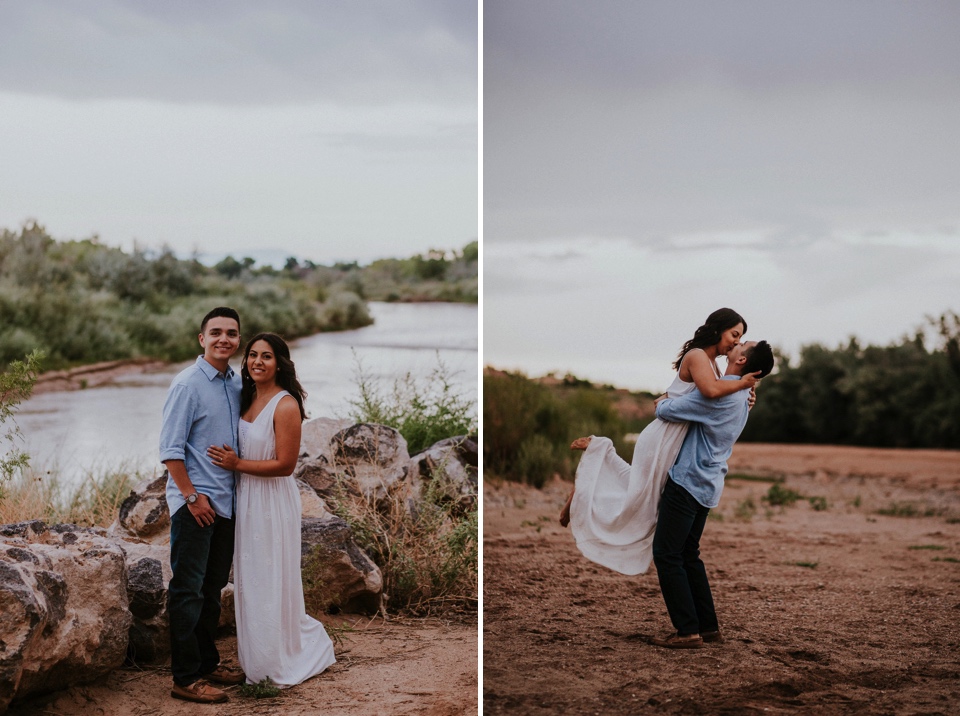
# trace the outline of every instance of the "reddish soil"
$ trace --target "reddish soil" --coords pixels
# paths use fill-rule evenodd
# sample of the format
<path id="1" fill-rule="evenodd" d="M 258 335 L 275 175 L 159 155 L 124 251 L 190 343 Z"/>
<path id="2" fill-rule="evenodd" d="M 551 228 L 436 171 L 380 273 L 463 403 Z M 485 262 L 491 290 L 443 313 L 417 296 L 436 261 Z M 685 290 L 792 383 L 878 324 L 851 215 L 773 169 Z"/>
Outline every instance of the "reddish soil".
<path id="1" fill-rule="evenodd" d="M 10 708 L 8 716 L 194 716 L 219 716 L 251 714 L 278 716 L 312 716 L 316 714 L 334 714 L 346 716 L 415 716 L 458 716 L 478 713 L 478 631 L 476 623 L 430 619 L 398 619 L 389 621 L 331 617 L 323 619 L 328 627 L 346 625 L 352 628 L 336 646 L 337 663 L 323 673 L 272 698 L 257 699 L 240 695 L 236 686 L 227 689 L 231 700 L 221 705 L 199 705 L 170 698 L 171 676 L 168 668 L 116 670 L 97 683 L 75 687 Z M 228 637 L 220 644 L 221 656 L 236 661 L 236 637 Z"/>
<path id="2" fill-rule="evenodd" d="M 826 510 L 803 498 L 790 506 L 771 506 L 762 499 L 773 483 L 737 478 L 728 480 L 721 504 L 710 516 L 701 545 L 726 641 L 696 650 L 672 651 L 649 645 L 648 638 L 671 632 L 653 566 L 648 574 L 629 578 L 593 564 L 581 556 L 568 532 L 555 521 L 571 485 L 557 480 L 541 490 L 508 483 L 484 485 L 484 596 L 483 681 L 485 714 L 960 714 L 960 452 L 744 444 L 735 448 L 730 474 L 784 477 L 782 486 L 808 497 L 826 498 Z"/>

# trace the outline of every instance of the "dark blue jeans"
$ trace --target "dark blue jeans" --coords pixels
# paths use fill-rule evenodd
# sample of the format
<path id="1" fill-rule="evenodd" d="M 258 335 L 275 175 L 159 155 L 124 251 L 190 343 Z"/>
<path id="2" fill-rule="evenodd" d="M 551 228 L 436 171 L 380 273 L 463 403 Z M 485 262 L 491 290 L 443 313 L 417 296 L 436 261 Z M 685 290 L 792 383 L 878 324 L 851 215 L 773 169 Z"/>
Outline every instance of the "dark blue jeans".
<path id="1" fill-rule="evenodd" d="M 167 602 L 171 641 L 171 664 L 174 683 L 183 686 L 188 686 L 204 675 L 214 670 L 220 661 L 215 639 L 221 613 L 220 592 L 228 582 L 234 548 L 234 520 L 216 516 L 214 524 L 201 528 L 185 504 L 171 517 L 171 565 L 173 576 L 169 585 Z"/>
<path id="2" fill-rule="evenodd" d="M 653 546 L 653 555 L 662 594 L 674 627 L 681 636 L 718 630 L 718 624 L 711 592 L 704 565 L 700 558 L 699 544 L 709 510 L 698 503 L 690 493 L 668 478 L 662 494 Z"/>

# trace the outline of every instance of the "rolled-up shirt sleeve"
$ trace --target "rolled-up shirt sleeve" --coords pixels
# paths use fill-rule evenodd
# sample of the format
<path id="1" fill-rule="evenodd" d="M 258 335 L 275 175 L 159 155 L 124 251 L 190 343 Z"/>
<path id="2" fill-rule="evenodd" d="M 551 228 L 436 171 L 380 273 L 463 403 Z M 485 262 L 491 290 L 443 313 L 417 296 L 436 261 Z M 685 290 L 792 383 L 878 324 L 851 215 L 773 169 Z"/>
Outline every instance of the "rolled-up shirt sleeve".
<path id="1" fill-rule="evenodd" d="M 657 404 L 656 415 L 659 419 L 669 422 L 690 422 L 709 423 L 711 417 L 715 414 L 714 409 L 722 398 L 711 401 L 698 392 L 694 391 L 685 395 L 675 398 L 667 398 Z"/>
<path id="2" fill-rule="evenodd" d="M 169 392 L 163 410 L 162 422 L 160 438 L 160 461 L 164 462 L 168 460 L 185 460 L 187 442 L 194 419 L 195 409 L 193 392 L 183 385 L 174 385 Z"/>

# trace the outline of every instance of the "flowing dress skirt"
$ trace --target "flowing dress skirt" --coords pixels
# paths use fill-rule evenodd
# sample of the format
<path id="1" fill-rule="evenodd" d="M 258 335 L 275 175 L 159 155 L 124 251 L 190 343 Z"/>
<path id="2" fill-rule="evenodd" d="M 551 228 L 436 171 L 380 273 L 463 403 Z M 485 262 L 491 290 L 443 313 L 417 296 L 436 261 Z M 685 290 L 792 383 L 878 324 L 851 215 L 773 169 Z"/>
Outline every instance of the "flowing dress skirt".
<path id="1" fill-rule="evenodd" d="M 652 559 L 652 543 L 656 527 L 659 502 L 670 469 L 675 462 L 688 428 L 688 423 L 671 423 L 656 419 L 638 436 L 631 465 L 617 456 L 611 439 L 593 436 L 577 468 L 574 497 L 570 509 L 570 525 L 578 547 L 585 557 L 594 562 L 626 575 L 635 575 L 647 572 Z"/>

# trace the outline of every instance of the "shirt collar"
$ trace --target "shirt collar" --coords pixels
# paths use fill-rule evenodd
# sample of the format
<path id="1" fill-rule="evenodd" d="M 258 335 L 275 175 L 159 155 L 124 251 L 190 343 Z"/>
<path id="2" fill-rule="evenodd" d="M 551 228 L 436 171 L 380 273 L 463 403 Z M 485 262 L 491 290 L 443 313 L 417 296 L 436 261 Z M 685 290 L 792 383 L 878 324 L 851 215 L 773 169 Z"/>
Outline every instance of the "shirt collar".
<path id="1" fill-rule="evenodd" d="M 220 372 L 206 360 L 202 354 L 197 359 L 196 363 L 204 373 L 207 378 L 212 381 L 215 378 L 221 376 Z M 233 378 L 235 374 L 232 367 L 228 366 L 223 376 L 225 379 L 229 379 Z"/>

